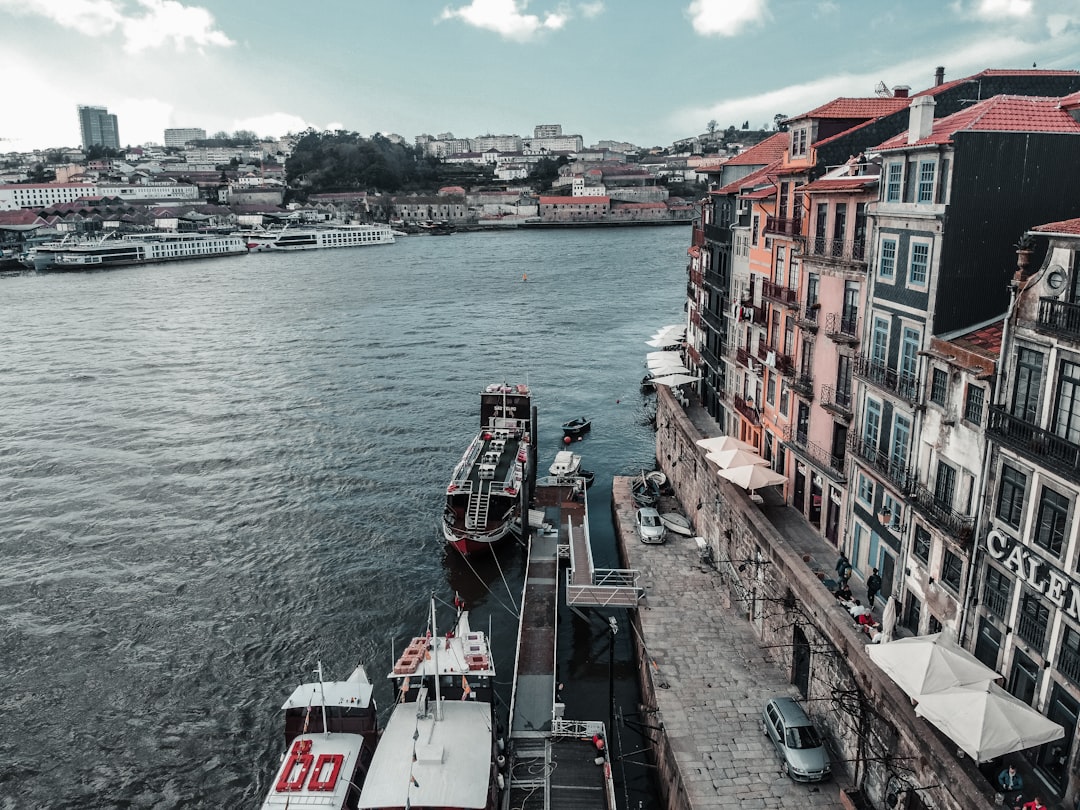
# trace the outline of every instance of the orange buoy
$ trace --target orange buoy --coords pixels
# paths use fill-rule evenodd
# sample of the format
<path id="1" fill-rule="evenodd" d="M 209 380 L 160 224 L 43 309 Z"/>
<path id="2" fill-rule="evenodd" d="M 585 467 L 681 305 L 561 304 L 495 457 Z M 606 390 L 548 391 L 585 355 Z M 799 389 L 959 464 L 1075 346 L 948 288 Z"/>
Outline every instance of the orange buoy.
<path id="1" fill-rule="evenodd" d="M 565 436 L 563 440 L 564 444 L 568 445 L 570 444 L 572 440 L 570 436 Z"/>

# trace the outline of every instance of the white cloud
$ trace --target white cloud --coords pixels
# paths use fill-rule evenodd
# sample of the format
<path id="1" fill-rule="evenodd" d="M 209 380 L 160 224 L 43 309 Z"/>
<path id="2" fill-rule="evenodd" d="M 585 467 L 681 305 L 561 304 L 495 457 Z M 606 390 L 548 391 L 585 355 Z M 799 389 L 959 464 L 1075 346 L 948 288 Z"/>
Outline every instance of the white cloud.
<path id="1" fill-rule="evenodd" d="M 235 43 L 216 27 L 212 14 L 203 7 L 185 5 L 179 0 L 72 0 L 59 4 L 38 3 L 33 0 L 0 0 L 0 9 L 24 16 L 39 15 L 56 24 L 89 37 L 102 37 L 118 32 L 123 36 L 123 51 L 134 53 L 171 44 L 179 51 L 184 51 L 190 45 L 200 49 L 206 46 L 228 47 Z"/>
<path id="2" fill-rule="evenodd" d="M 276 138 L 290 132 L 298 133 L 310 128 L 333 131 L 337 129 L 344 128 L 338 123 L 331 123 L 323 127 L 310 123 L 300 116 L 291 113 L 281 112 L 273 112 L 266 114 L 235 120 L 230 131 L 244 130 L 256 132 L 260 137 L 268 137 Z"/>
<path id="3" fill-rule="evenodd" d="M 590 2 L 582 3 L 579 7 L 582 16 L 586 18 L 594 18 L 600 15 L 604 10 L 604 3 L 598 0 L 595 2 Z"/>
<path id="4" fill-rule="evenodd" d="M 735 36 L 751 25 L 763 23 L 769 16 L 766 0 L 694 0 L 686 10 L 696 33 L 703 36 L 716 36 L 730 37 Z"/>
<path id="5" fill-rule="evenodd" d="M 1052 14 L 1047 16 L 1046 23 L 1047 31 L 1051 38 L 1057 38 L 1070 32 L 1080 30 L 1080 17 L 1074 16 L 1067 14 Z"/>
<path id="6" fill-rule="evenodd" d="M 507 39 L 518 41 L 528 41 L 541 32 L 562 29 L 570 18 L 565 11 L 548 12 L 542 18 L 536 15 L 525 13 L 528 0 L 473 0 L 468 5 L 455 8 L 448 7 L 443 10 L 440 19 L 459 19 L 471 26 L 495 32 Z"/>
<path id="7" fill-rule="evenodd" d="M 972 11 L 976 17 L 988 20 L 994 20 L 1029 17 L 1034 9 L 1033 0 L 977 0 Z"/>

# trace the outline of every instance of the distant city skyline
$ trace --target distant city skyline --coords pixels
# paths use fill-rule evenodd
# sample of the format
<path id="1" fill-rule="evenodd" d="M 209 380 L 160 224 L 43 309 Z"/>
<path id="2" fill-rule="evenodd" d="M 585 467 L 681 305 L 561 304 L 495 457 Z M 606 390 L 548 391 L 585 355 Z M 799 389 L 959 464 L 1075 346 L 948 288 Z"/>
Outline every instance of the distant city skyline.
<path id="1" fill-rule="evenodd" d="M 5 76 L 5 113 L 0 119 L 0 152 L 78 146 L 81 139 L 76 105 L 101 105 L 121 120 L 123 144 L 163 143 L 165 128 L 202 128 L 208 133 L 244 129 L 273 138 L 309 127 L 398 134 L 411 142 L 417 134 L 529 134 L 537 124 L 557 123 L 589 145 L 605 139 L 658 147 L 705 131 L 707 124 L 771 126 L 776 114 L 796 115 L 838 96 L 873 96 L 877 88 L 908 85 L 916 92 L 932 84 L 935 67 L 944 65 L 946 81 L 991 68 L 1077 69 L 1080 50 L 1080 10 L 1074 0 L 915 0 L 900 4 L 867 4 L 858 0 L 683 0 L 677 3 L 625 0 L 418 0 L 409 2 L 326 0 L 303 14 L 284 0 L 94 0 L 48 5 L 25 0 L 0 0 L 4 45 L 0 52 L 0 75 Z"/>

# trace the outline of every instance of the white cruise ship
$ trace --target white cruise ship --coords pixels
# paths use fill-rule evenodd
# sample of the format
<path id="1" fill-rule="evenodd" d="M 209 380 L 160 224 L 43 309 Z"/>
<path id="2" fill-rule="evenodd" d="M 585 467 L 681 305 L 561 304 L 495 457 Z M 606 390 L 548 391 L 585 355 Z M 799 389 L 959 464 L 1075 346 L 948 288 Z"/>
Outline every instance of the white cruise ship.
<path id="1" fill-rule="evenodd" d="M 66 270 L 82 270 L 102 267 L 209 258 L 247 253 L 248 249 L 244 239 L 231 235 L 150 233 L 122 237 L 115 239 L 107 238 L 91 243 L 73 243 L 69 245 L 58 245 L 53 250 L 50 264 L 45 265 L 37 264 L 35 269 Z"/>
<path id="2" fill-rule="evenodd" d="M 389 226 L 382 224 L 360 224 L 296 229 L 286 228 L 274 240 L 263 245 L 263 249 L 278 250 L 305 250 L 329 248 L 356 247 L 395 243 L 394 231 Z"/>

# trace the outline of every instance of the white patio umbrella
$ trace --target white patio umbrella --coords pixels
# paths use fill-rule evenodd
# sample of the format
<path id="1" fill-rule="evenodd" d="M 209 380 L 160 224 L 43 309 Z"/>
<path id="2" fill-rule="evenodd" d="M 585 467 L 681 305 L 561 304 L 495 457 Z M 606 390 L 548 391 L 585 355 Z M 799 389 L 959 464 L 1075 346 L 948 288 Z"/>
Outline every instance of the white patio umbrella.
<path id="1" fill-rule="evenodd" d="M 866 647 L 868 655 L 907 695 L 921 701 L 926 695 L 960 686 L 984 683 L 996 679 L 999 675 L 953 641 L 950 634 L 939 633 L 930 635 L 906 638 Z"/>
<path id="2" fill-rule="evenodd" d="M 915 708 L 916 715 L 923 717 L 937 727 L 976 762 L 984 762 L 1011 752 L 1051 742 L 1065 736 L 1063 728 L 992 682 L 985 682 L 977 685 L 961 686 L 921 696 Z"/>
<path id="3" fill-rule="evenodd" d="M 646 364 L 650 369 L 658 367 L 677 365 L 683 365 L 683 358 L 676 353 L 662 353 L 666 356 L 661 357 L 649 358 L 646 360 Z"/>
<path id="4" fill-rule="evenodd" d="M 670 338 L 662 337 L 660 338 L 654 338 L 645 342 L 648 346 L 659 349 L 677 345 L 682 342 L 682 338 Z"/>
<path id="5" fill-rule="evenodd" d="M 761 487 L 778 485 L 787 482 L 785 476 L 770 469 L 769 467 L 755 464 L 729 468 L 720 470 L 719 475 L 737 485 L 752 492 Z"/>
<path id="6" fill-rule="evenodd" d="M 682 357 L 678 351 L 654 351 L 646 354 L 646 361 L 659 360 L 674 360 L 680 362 L 682 361 Z"/>
<path id="7" fill-rule="evenodd" d="M 701 376 L 693 376 L 683 373 L 675 373 L 664 376 L 655 377 L 651 380 L 655 384 L 665 385 L 671 387 L 675 387 L 700 380 Z"/>
<path id="8" fill-rule="evenodd" d="M 740 449 L 755 452 L 756 448 L 752 445 L 727 435 L 698 440 L 695 444 L 705 449 L 707 453 L 721 452 L 727 450 Z"/>
<path id="9" fill-rule="evenodd" d="M 692 375 L 692 371 L 684 366 L 665 366 L 649 370 L 647 376 L 653 381 L 659 378 L 675 375 Z"/>
<path id="10" fill-rule="evenodd" d="M 752 450 L 733 449 L 725 451 L 712 452 L 707 454 L 706 458 L 715 463 L 722 469 L 726 469 L 750 465 L 767 465 L 768 461 Z"/>

